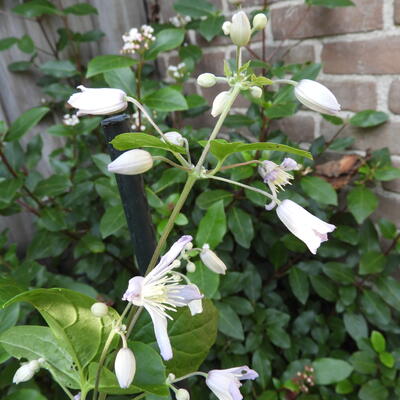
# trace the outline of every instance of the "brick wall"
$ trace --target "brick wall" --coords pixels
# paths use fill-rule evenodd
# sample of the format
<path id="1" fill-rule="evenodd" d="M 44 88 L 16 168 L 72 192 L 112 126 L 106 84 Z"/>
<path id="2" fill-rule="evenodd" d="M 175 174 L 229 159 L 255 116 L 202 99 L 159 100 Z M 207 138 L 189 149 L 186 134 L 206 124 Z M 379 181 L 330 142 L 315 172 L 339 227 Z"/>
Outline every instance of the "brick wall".
<path id="1" fill-rule="evenodd" d="M 390 121 L 382 126 L 368 130 L 360 130 L 348 127 L 341 135 L 351 135 L 356 138 L 354 149 L 362 152 L 368 149 L 376 149 L 386 146 L 391 149 L 394 165 L 400 166 L 400 0 L 352 0 L 357 6 L 332 9 L 321 7 L 307 7 L 302 0 L 270 0 L 271 16 L 266 35 L 267 57 L 281 58 L 290 63 L 313 61 L 322 63 L 323 67 L 319 79 L 335 93 L 343 108 L 342 117 L 350 116 L 355 112 L 365 109 L 376 109 L 390 114 Z M 297 142 L 306 142 L 321 135 L 330 137 L 336 129 L 324 121 L 320 115 L 303 109 L 295 116 L 282 121 L 283 128 Z M 234 48 L 227 39 L 220 38 L 209 43 L 203 39 L 192 35 L 191 39 L 202 47 L 205 56 L 203 62 L 197 66 L 198 72 L 222 73 L 222 59 L 234 57 Z M 397 221 L 400 226 L 400 180 L 382 184 L 378 192 L 381 199 L 381 206 L 378 214 Z M 211 104 L 212 98 L 222 89 L 217 87 L 206 89 L 190 85 L 193 89 L 205 96 Z M 227 0 L 211 0 L 216 6 L 222 8 L 225 15 L 230 16 L 234 10 Z M 162 0 L 162 13 L 164 20 L 174 14 L 171 5 L 174 0 Z M 259 32 L 252 41 L 251 49 L 260 55 L 263 38 Z M 262 4 L 263 0 L 245 0 L 244 7 L 250 11 Z M 243 100 L 234 105 L 240 110 L 247 105 Z M 164 62 L 167 66 L 173 59 L 165 58 Z"/>

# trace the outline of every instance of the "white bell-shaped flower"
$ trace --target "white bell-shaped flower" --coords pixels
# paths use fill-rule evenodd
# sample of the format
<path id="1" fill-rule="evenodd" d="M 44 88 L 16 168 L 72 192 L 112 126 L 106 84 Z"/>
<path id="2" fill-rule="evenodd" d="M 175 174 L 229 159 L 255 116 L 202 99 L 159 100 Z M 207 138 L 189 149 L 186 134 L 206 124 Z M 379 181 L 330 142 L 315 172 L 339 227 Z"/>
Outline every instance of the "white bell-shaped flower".
<path id="1" fill-rule="evenodd" d="M 213 102 L 211 113 L 212 117 L 216 117 L 222 113 L 224 109 L 227 102 L 229 101 L 230 97 L 230 92 L 228 91 L 221 91 L 215 98 Z"/>
<path id="2" fill-rule="evenodd" d="M 304 242 L 310 250 L 312 254 L 316 254 L 317 250 L 322 243 L 328 240 L 327 234 L 334 231 L 336 226 L 325 222 L 313 215 L 296 203 L 287 199 L 282 201 L 280 205 L 277 207 L 276 211 L 279 218 L 292 234 Z"/>
<path id="3" fill-rule="evenodd" d="M 140 149 L 134 149 L 125 152 L 118 157 L 108 165 L 108 171 L 114 173 L 126 175 L 134 175 L 141 174 L 147 171 L 152 168 L 153 164 L 153 159 L 150 153 L 144 150 Z"/>
<path id="4" fill-rule="evenodd" d="M 43 365 L 44 359 L 42 358 L 37 359 L 39 360 L 32 360 L 28 362 L 24 363 L 23 362 L 19 368 L 18 368 L 13 377 L 13 383 L 17 384 L 28 381 L 40 370 L 42 363 Z"/>
<path id="5" fill-rule="evenodd" d="M 87 88 L 82 85 L 77 87 L 82 91 L 74 94 L 69 98 L 68 103 L 74 108 L 78 109 L 77 116 L 88 115 L 102 115 L 113 114 L 125 110 L 128 105 L 126 93 L 120 89 L 110 88 Z"/>
<path id="6" fill-rule="evenodd" d="M 249 20 L 245 12 L 243 11 L 239 11 L 233 15 L 232 19 L 232 23 L 230 29 L 230 37 L 233 43 L 237 46 L 246 46 L 250 40 L 251 34 L 251 28 Z"/>
<path id="7" fill-rule="evenodd" d="M 323 114 L 336 115 L 340 111 L 341 107 L 337 100 L 335 96 L 328 88 L 321 84 L 315 81 L 307 79 L 304 79 L 299 81 L 295 87 L 294 92 L 297 99 L 303 104 L 307 107 L 313 110 Z"/>
<path id="8" fill-rule="evenodd" d="M 156 338 L 161 354 L 165 361 L 173 357 L 172 349 L 167 331 L 167 319 L 173 319 L 166 311 L 176 311 L 176 307 L 189 306 L 191 313 L 201 312 L 199 304 L 203 296 L 195 285 L 181 285 L 182 276 L 171 271 L 181 263 L 175 261 L 187 244 L 192 241 L 192 237 L 187 235 L 180 238 L 160 260 L 157 266 L 148 274 L 144 277 L 138 276 L 130 279 L 128 287 L 122 299 L 128 301 L 137 306 L 143 306 L 150 315 L 153 323 Z"/>
<path id="9" fill-rule="evenodd" d="M 246 366 L 241 366 L 241 367 L 219 370 L 213 370 L 209 371 L 206 381 L 207 385 L 219 400 L 242 400 L 243 397 L 239 389 L 242 385 L 240 381 L 249 379 L 253 380 L 259 377 L 257 372 Z"/>
<path id="10" fill-rule="evenodd" d="M 205 266 L 211 270 L 212 271 L 218 274 L 225 274 L 227 268 L 224 262 L 217 256 L 215 252 L 211 250 L 208 244 L 204 244 L 202 249 L 200 253 L 200 257 Z"/>
<path id="11" fill-rule="evenodd" d="M 119 350 L 115 359 L 114 368 L 117 379 L 120 387 L 125 389 L 130 386 L 134 378 L 136 370 L 136 360 L 132 350 L 127 347 L 124 347 Z"/>

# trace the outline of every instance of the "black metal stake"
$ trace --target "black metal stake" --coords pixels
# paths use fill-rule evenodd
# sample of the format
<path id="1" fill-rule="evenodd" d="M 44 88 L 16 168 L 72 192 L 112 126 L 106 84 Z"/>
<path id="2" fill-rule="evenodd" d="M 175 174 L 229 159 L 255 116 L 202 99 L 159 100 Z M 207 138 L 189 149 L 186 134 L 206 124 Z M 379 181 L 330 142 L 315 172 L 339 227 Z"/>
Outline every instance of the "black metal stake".
<path id="1" fill-rule="evenodd" d="M 139 268 L 140 273 L 144 275 L 156 247 L 156 241 L 149 208 L 144 191 L 143 177 L 140 175 L 124 175 L 116 174 L 116 178 L 130 234 L 134 252 Z M 125 113 L 107 118 L 102 121 L 102 125 L 107 143 L 109 153 L 112 161 L 123 153 L 115 149 L 110 143 L 113 138 L 119 134 L 131 131 L 129 130 L 128 117 Z"/>

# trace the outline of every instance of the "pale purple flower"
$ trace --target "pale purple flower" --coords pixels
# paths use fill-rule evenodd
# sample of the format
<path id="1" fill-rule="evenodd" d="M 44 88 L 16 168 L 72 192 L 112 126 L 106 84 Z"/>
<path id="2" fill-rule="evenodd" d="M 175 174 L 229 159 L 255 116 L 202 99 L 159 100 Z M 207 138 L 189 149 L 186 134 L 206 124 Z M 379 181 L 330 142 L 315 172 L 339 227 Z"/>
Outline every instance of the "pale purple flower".
<path id="1" fill-rule="evenodd" d="M 173 355 L 171 346 L 167 331 L 167 319 L 174 319 L 165 311 L 176 311 L 176 307 L 189 306 L 192 315 L 202 311 L 200 302 L 203 296 L 195 284 L 185 285 L 180 284 L 182 276 L 171 271 L 181 263 L 174 261 L 192 240 L 191 236 L 187 235 L 180 238 L 160 260 L 159 264 L 145 277 L 137 276 L 129 280 L 128 288 L 121 299 L 128 301 L 137 306 L 143 306 L 149 313 L 153 323 L 156 338 L 162 357 L 166 360 L 171 359 Z"/>
<path id="2" fill-rule="evenodd" d="M 206 381 L 207 385 L 219 400 L 241 400 L 243 397 L 239 389 L 242 385 L 240 381 L 249 379 L 253 380 L 259 377 L 257 372 L 246 366 L 241 366 L 233 368 L 220 370 L 213 370 L 209 371 Z"/>

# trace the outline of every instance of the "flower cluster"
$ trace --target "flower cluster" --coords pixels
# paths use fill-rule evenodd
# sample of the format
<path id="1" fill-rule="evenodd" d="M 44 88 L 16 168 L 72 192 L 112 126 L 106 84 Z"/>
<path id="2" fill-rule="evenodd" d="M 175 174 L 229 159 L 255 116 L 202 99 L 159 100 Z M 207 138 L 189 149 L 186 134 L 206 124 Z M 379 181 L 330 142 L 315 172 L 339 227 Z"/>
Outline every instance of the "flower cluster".
<path id="1" fill-rule="evenodd" d="M 131 115 L 133 122 L 131 125 L 131 129 L 135 131 L 141 131 L 141 132 L 145 131 L 146 127 L 142 122 L 141 118 L 139 116 L 139 112 L 137 111 Z"/>
<path id="2" fill-rule="evenodd" d="M 63 117 L 63 124 L 67 126 L 74 126 L 80 123 L 78 116 L 75 114 L 65 114 Z"/>
<path id="3" fill-rule="evenodd" d="M 170 77 L 178 81 L 184 79 L 187 72 L 186 64 L 183 62 L 182 62 L 177 65 L 172 65 L 168 66 L 167 73 Z"/>
<path id="4" fill-rule="evenodd" d="M 298 385 L 301 392 L 306 393 L 310 392 L 309 391 L 309 387 L 313 387 L 315 385 L 315 381 L 313 373 L 314 373 L 314 368 L 310 366 L 305 366 L 303 372 L 298 371 L 296 375 L 297 376 L 292 379 L 294 383 Z"/>
<path id="5" fill-rule="evenodd" d="M 124 44 L 121 53 L 126 54 L 133 54 L 138 53 L 149 48 L 151 43 L 155 41 L 155 37 L 153 34 L 154 30 L 151 26 L 147 25 L 142 25 L 140 29 L 134 28 L 130 29 L 129 32 L 125 33 L 122 37 Z"/>

